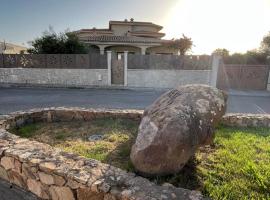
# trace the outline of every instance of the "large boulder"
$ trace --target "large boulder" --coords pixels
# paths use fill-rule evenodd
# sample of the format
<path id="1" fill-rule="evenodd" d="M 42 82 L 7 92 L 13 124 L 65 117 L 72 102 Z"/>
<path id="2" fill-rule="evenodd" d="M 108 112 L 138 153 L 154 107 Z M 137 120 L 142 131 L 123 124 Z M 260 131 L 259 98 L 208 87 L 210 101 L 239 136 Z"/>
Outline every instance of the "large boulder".
<path id="1" fill-rule="evenodd" d="M 213 139 L 215 126 L 225 113 L 227 96 L 221 91 L 215 88 L 205 85 L 187 85 L 185 86 L 180 86 L 167 92 L 160 97 L 144 111 L 143 117 L 139 127 L 136 143 L 133 145 L 130 157 L 137 171 L 145 175 L 163 175 L 172 174 L 180 171 L 194 153 L 198 147 L 211 143 Z"/>

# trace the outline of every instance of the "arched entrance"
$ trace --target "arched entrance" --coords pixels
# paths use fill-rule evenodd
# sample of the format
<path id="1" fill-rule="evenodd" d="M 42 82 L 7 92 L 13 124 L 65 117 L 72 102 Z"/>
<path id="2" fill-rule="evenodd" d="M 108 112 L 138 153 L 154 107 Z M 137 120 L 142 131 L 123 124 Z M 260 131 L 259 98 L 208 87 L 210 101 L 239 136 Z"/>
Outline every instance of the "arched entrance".
<path id="1" fill-rule="evenodd" d="M 99 55 L 100 51 L 100 48 L 96 45 L 90 45 L 88 46 L 89 52 L 90 53 L 98 53 Z"/>

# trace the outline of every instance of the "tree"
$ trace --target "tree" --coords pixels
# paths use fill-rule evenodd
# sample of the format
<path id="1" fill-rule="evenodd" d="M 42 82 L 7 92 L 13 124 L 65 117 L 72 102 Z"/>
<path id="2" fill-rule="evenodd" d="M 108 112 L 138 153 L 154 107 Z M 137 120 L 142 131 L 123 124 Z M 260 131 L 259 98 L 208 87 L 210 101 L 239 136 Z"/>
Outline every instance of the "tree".
<path id="1" fill-rule="evenodd" d="M 265 36 L 264 35 L 263 41 L 262 39 L 260 50 L 262 53 L 270 55 L 270 32 Z"/>
<path id="2" fill-rule="evenodd" d="M 167 42 L 165 45 L 166 46 L 169 48 L 176 50 L 180 52 L 180 55 L 184 55 L 189 51 L 192 49 L 193 43 L 192 39 L 190 38 L 189 38 L 183 34 L 182 37 L 183 38 L 177 39 L 172 39 L 172 40 Z"/>
<path id="3" fill-rule="evenodd" d="M 223 48 L 219 48 L 215 50 L 214 49 L 213 54 L 216 54 L 222 56 L 223 58 L 229 56 L 229 51 L 227 49 Z"/>
<path id="4" fill-rule="evenodd" d="M 50 26 L 49 30 L 43 33 L 42 37 L 38 38 L 31 42 L 32 47 L 34 48 L 27 49 L 28 53 L 39 54 L 74 54 L 87 53 L 88 51 L 86 47 L 81 43 L 80 42 L 78 38 L 74 33 L 68 32 L 56 34 L 52 29 Z"/>
<path id="5" fill-rule="evenodd" d="M 245 53 L 235 53 L 231 55 L 226 56 L 223 57 L 224 63 L 229 64 L 269 64 L 270 62 L 270 31 L 268 34 L 263 37 L 260 47 L 257 49 L 250 50 Z M 224 49 L 218 49 L 213 52 L 215 52 L 220 54 L 224 54 L 226 55 L 227 51 L 226 53 L 227 50 L 224 51 Z"/>

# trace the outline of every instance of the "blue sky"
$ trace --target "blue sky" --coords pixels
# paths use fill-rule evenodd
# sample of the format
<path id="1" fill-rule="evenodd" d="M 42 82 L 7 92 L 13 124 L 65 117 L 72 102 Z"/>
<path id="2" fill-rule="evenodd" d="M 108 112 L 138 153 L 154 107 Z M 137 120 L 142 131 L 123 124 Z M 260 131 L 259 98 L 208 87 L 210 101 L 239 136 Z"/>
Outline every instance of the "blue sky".
<path id="1" fill-rule="evenodd" d="M 166 13 L 165 11 L 169 9 L 173 4 L 174 0 L 170 0 L 170 3 L 163 0 L 155 0 L 151 1 L 143 0 L 130 1 L 126 0 L 0 0 L 0 40 L 7 39 L 5 40 L 20 43 L 30 40 L 38 36 L 46 29 L 48 29 L 49 25 L 52 25 L 55 31 L 63 31 L 68 28 L 72 30 L 83 28 L 89 28 L 94 27 L 107 28 L 109 19 L 122 20 L 133 17 L 137 20 L 160 22 Z"/>
<path id="2" fill-rule="evenodd" d="M 270 0 L 0 0 L 0 42 L 4 39 L 9 42 L 20 44 L 28 42 L 39 36 L 51 25 L 56 32 L 63 31 L 67 29 L 76 30 L 83 28 L 108 28 L 108 20 L 122 20 L 133 17 L 137 21 L 150 21 L 164 26 L 163 32 L 167 34 L 167 38 L 179 37 L 184 33 L 193 39 L 195 46 L 192 51 L 195 53 L 210 53 L 216 48 L 226 48 L 234 52 L 241 52 L 258 47 L 262 38 L 270 29 Z"/>

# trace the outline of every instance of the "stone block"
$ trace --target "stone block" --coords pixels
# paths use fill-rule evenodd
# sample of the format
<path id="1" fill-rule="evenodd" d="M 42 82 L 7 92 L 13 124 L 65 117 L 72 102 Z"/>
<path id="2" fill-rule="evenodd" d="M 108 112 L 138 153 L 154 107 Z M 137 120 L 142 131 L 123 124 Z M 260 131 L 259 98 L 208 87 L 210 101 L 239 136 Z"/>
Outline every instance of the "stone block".
<path id="1" fill-rule="evenodd" d="M 23 177 L 23 175 L 17 172 L 13 171 L 8 171 L 8 174 L 10 182 L 20 187 L 25 188 L 26 188 L 26 177 Z"/>
<path id="2" fill-rule="evenodd" d="M 15 159 L 11 157 L 5 157 L 1 158 L 1 165 L 7 170 L 15 168 L 15 162 L 14 164 L 15 160 Z"/>
<path id="3" fill-rule="evenodd" d="M 39 166 L 42 171 L 50 173 L 51 172 L 56 169 L 56 164 L 52 162 L 43 162 L 42 164 L 41 162 Z"/>
<path id="4" fill-rule="evenodd" d="M 66 182 L 66 180 L 62 177 L 57 175 L 53 175 L 55 185 L 59 186 L 63 186 Z"/>
<path id="5" fill-rule="evenodd" d="M 22 163 L 18 160 L 15 159 L 14 164 L 14 169 L 13 170 L 19 173 L 22 173 Z"/>
<path id="6" fill-rule="evenodd" d="M 0 167 L 0 178 L 8 181 L 9 180 L 7 172 L 3 167 Z"/>
<path id="7" fill-rule="evenodd" d="M 44 185 L 39 181 L 33 179 L 29 179 L 28 178 L 27 183 L 28 190 L 35 194 L 42 199 L 48 199 L 50 198 L 48 192 L 48 187 L 47 187 Z"/>
<path id="8" fill-rule="evenodd" d="M 35 167 L 33 167 L 25 163 L 23 163 L 22 166 L 22 172 L 23 176 L 33 179 L 37 179 L 38 181 L 39 177 L 37 173 L 37 168 Z"/>
<path id="9" fill-rule="evenodd" d="M 41 182 L 47 185 L 53 185 L 54 183 L 54 177 L 51 175 L 47 174 L 43 172 L 38 172 L 39 178 Z"/>
<path id="10" fill-rule="evenodd" d="M 88 188 L 81 188 L 77 189 L 77 199 L 80 200 L 103 200 L 104 198 L 104 194 L 100 193 L 97 193 L 90 190 L 92 189 Z"/>
<path id="11" fill-rule="evenodd" d="M 49 190 L 51 195 L 52 200 L 75 200 L 72 190 L 68 187 L 61 187 L 55 186 L 51 186 Z"/>
<path id="12" fill-rule="evenodd" d="M 79 183 L 78 182 L 71 179 L 68 179 L 67 186 L 68 186 L 73 189 L 77 189 L 83 185 Z"/>

